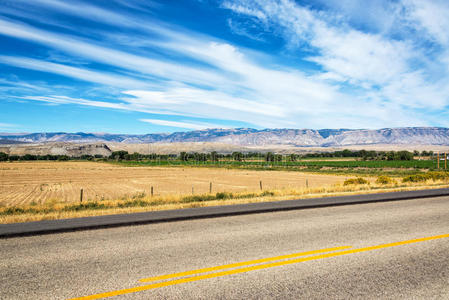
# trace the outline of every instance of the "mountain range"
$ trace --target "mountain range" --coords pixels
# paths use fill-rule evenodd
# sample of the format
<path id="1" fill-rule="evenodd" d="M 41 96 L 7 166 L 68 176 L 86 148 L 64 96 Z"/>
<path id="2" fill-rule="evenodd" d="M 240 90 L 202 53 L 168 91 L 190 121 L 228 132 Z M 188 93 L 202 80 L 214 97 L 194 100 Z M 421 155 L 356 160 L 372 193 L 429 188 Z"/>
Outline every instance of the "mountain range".
<path id="1" fill-rule="evenodd" d="M 2 144 L 33 143 L 45 143 L 58 142 L 81 143 L 108 142 L 129 144 L 152 143 L 206 142 L 228 144 L 242 146 L 253 146 L 286 145 L 300 147 L 337 147 L 359 145 L 391 144 L 398 145 L 449 145 L 449 128 L 431 127 L 405 127 L 401 128 L 365 129 L 323 129 L 319 130 L 309 129 L 264 129 L 260 130 L 248 128 L 224 129 L 208 129 L 184 132 L 147 134 L 119 134 L 97 133 L 85 133 L 81 132 L 75 133 L 56 132 L 50 133 L 0 133 L 0 140 Z"/>

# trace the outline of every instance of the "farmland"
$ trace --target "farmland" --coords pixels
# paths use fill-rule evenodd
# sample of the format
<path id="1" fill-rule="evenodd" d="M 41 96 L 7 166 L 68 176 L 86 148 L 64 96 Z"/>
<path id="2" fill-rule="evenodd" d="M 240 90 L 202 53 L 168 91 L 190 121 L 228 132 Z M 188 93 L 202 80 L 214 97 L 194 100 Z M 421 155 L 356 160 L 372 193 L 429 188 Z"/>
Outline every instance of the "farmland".
<path id="1" fill-rule="evenodd" d="M 448 185 L 449 176 L 448 172 L 436 171 L 432 160 L 387 161 L 365 161 L 353 157 L 345 158 L 326 158 L 304 159 L 297 161 L 269 161 L 253 159 L 238 161 L 229 158 L 215 161 L 181 160 L 174 157 L 163 159 L 157 157 L 134 160 L 112 159 L 101 158 L 92 160 L 47 161 L 43 160 L 0 162 L 0 223 L 20 222 L 146 211 L 229 204 L 234 204 L 294 199 L 347 194 L 441 187 Z M 80 195 L 83 190 L 82 202 Z"/>
<path id="2" fill-rule="evenodd" d="M 226 167 L 238 167 L 261 168 L 301 168 L 317 169 L 325 167 L 334 168 L 402 168 L 425 169 L 433 169 L 437 166 L 435 160 L 412 160 L 408 161 L 394 160 L 366 161 L 351 159 L 316 159 L 312 160 L 304 160 L 293 162 L 290 161 L 286 162 L 281 161 L 275 162 L 256 161 L 252 160 L 246 161 L 235 161 L 225 160 L 217 162 L 203 161 L 198 162 L 192 161 L 166 160 L 133 161 L 121 162 L 127 165 L 136 165 L 159 166 L 174 165 L 197 166 Z"/>
<path id="3" fill-rule="evenodd" d="M 0 163 L 0 204 L 4 206 L 33 204 L 43 204 L 50 201 L 67 203 L 79 201 L 81 187 L 84 191 L 84 197 L 86 201 L 93 200 L 101 200 L 125 198 L 143 194 L 149 195 L 153 186 L 155 196 L 193 194 L 200 194 L 209 192 L 211 182 L 213 192 L 233 192 L 256 191 L 260 190 L 260 180 L 264 189 L 300 188 L 306 186 L 306 180 L 309 187 L 318 187 L 332 185 L 343 182 L 346 177 L 329 175 L 296 173 L 284 171 L 264 171 L 210 168 L 174 167 L 149 166 L 137 167 L 130 167 L 117 164 L 111 164 L 100 162 L 43 162 L 16 162 Z"/>
<path id="4" fill-rule="evenodd" d="M 405 176 L 437 169 L 435 160 L 421 160 L 401 161 L 397 160 L 389 161 L 385 160 L 377 161 L 365 161 L 353 158 L 341 159 L 315 159 L 311 160 L 307 159 L 293 162 L 287 161 L 268 162 L 260 160 L 235 161 L 231 160 L 209 161 L 191 161 L 169 160 L 112 161 L 113 164 L 124 166 L 142 167 L 181 166 L 201 168 L 216 168 L 246 170 L 271 171 L 285 171 L 306 173 L 335 175 L 352 176 L 378 176 L 382 175 L 395 176 Z"/>

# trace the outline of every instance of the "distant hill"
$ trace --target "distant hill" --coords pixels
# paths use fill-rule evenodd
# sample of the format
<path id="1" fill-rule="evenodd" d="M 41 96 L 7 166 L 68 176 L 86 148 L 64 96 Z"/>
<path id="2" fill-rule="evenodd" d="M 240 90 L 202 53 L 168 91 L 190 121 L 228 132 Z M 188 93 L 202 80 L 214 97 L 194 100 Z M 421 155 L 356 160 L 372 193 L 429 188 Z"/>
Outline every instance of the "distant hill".
<path id="1" fill-rule="evenodd" d="M 374 130 L 360 129 L 323 129 L 319 130 L 307 129 L 266 129 L 260 130 L 248 128 L 226 129 L 209 129 L 184 132 L 149 134 L 138 135 L 128 134 L 86 133 L 81 132 L 71 133 L 58 132 L 54 133 L 36 133 L 12 134 L 4 133 L 0 134 L 0 140 L 6 140 L 15 142 L 38 143 L 62 142 L 81 143 L 109 142 L 130 144 L 149 143 L 209 142 L 243 146 L 257 146 L 284 145 L 300 147 L 337 147 L 357 145 L 375 145 L 379 144 L 388 145 L 449 145 L 449 128 L 427 127 L 406 127 L 404 128 L 387 128 Z"/>
<path id="2" fill-rule="evenodd" d="M 0 139 L 0 145 L 10 145 L 21 144 L 25 144 L 28 142 L 25 142 L 13 140 L 4 139 Z"/>

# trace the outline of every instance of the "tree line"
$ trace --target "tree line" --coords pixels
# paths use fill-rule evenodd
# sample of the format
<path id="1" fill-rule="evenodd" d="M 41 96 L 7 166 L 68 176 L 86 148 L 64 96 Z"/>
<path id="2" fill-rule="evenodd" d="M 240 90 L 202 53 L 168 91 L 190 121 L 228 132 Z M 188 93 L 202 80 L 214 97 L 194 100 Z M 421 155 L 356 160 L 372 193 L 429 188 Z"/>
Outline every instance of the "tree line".
<path id="1" fill-rule="evenodd" d="M 79 160 L 102 160 L 125 161 L 133 161 L 154 160 L 163 161 L 176 160 L 186 162 L 190 161 L 199 162 L 216 162 L 223 160 L 241 162 L 253 160 L 271 162 L 294 162 L 302 159 L 313 158 L 348 158 L 352 157 L 359 158 L 363 160 L 413 160 L 415 156 L 424 156 L 429 157 L 434 155 L 433 151 L 416 151 L 412 152 L 406 151 L 377 151 L 357 150 L 353 151 L 346 149 L 341 151 L 308 153 L 302 154 L 288 154 L 284 155 L 271 152 L 262 153 L 262 152 L 236 152 L 225 154 L 214 151 L 206 153 L 192 152 L 180 152 L 178 155 L 174 154 L 154 154 L 129 153 L 126 151 L 113 151 L 110 156 L 96 155 L 84 155 L 73 157 L 65 155 L 35 155 L 31 154 L 19 155 L 10 155 L 6 153 L 0 152 L 0 161 L 28 161 L 39 160 L 56 161 Z"/>

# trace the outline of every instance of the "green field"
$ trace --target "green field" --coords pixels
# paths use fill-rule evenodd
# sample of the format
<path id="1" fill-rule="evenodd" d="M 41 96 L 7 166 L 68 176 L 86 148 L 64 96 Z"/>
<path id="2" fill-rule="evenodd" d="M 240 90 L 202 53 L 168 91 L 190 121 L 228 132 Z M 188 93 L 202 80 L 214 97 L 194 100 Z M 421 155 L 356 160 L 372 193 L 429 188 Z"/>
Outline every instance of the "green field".
<path id="1" fill-rule="evenodd" d="M 413 160 L 409 161 L 393 160 L 368 161 L 358 160 L 302 160 L 294 162 L 241 161 L 223 160 L 217 162 L 205 161 L 194 161 L 168 160 L 144 160 L 142 161 L 120 161 L 115 163 L 131 166 L 181 166 L 204 167 L 214 167 L 235 168 L 269 170 L 281 170 L 304 171 L 332 173 L 358 174 L 377 175 L 381 173 L 386 173 L 392 175 L 404 175 L 413 174 L 427 170 L 432 170 L 436 169 L 436 160 Z"/>

